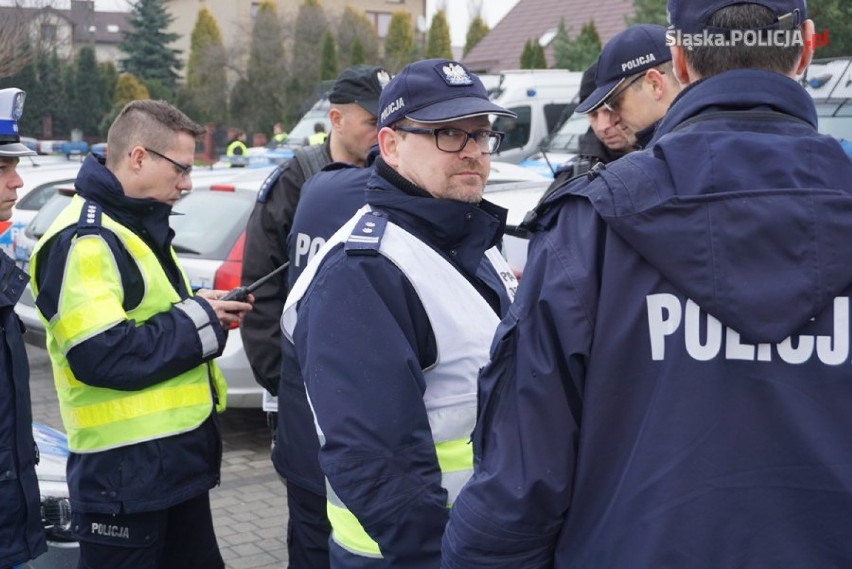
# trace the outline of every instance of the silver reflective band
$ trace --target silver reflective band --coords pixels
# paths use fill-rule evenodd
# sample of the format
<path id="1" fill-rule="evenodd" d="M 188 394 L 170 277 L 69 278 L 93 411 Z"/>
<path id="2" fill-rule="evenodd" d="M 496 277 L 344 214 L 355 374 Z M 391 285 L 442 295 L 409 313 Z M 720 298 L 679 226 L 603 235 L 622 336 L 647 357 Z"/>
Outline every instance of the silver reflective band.
<path id="1" fill-rule="evenodd" d="M 211 326 L 212 323 L 207 313 L 201 305 L 195 300 L 190 298 L 183 301 L 174 306 L 184 312 L 192 321 L 195 324 L 202 347 L 202 357 L 206 357 L 214 353 L 218 350 L 218 343 L 215 332 Z"/>

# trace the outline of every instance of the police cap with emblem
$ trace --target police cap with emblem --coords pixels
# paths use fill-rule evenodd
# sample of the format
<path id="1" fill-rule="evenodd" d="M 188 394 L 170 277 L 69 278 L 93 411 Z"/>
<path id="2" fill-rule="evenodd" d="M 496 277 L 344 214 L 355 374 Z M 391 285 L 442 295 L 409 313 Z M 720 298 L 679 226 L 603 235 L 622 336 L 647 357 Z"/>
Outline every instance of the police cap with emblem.
<path id="1" fill-rule="evenodd" d="M 668 0 L 667 8 L 670 27 L 685 33 L 699 33 L 706 29 L 715 32 L 725 31 L 707 24 L 712 16 L 720 9 L 739 4 L 754 4 L 762 6 L 772 11 L 777 17 L 776 22 L 761 29 L 797 29 L 807 18 L 807 11 L 806 0 Z"/>
<path id="2" fill-rule="evenodd" d="M 34 155 L 37 153 L 20 143 L 20 139 L 17 122 L 22 116 L 24 103 L 26 96 L 25 91 L 15 88 L 0 89 L 0 157 L 17 157 Z"/>
<path id="3" fill-rule="evenodd" d="M 380 129 L 406 118 L 423 123 L 442 123 L 470 117 L 492 114 L 516 118 L 516 114 L 491 102 L 488 97 L 487 91 L 479 78 L 470 72 L 460 63 L 445 59 L 429 59 L 408 64 L 399 74 L 394 77 L 381 94 L 378 125 Z"/>
<path id="4" fill-rule="evenodd" d="M 356 103 L 373 115 L 378 115 L 379 95 L 390 80 L 390 74 L 382 67 L 363 65 L 358 65 L 347 68 L 340 73 L 328 95 L 329 102 L 335 104 L 347 104 Z"/>
<path id="5" fill-rule="evenodd" d="M 596 89 L 574 111 L 583 114 L 594 110 L 629 77 L 671 60 L 671 50 L 666 44 L 666 30 L 663 26 L 648 24 L 638 24 L 630 27 L 613 37 L 603 48 L 597 62 Z"/>

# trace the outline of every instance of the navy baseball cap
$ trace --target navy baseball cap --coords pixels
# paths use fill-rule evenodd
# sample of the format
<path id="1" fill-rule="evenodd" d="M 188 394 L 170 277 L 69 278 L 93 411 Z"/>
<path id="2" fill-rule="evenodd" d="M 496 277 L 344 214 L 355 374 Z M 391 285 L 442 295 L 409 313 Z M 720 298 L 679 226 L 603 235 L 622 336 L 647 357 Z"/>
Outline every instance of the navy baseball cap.
<path id="1" fill-rule="evenodd" d="M 776 23 L 762 29 L 796 29 L 807 19 L 807 11 L 806 0 L 667 0 L 668 21 L 671 28 L 687 33 L 699 33 L 706 29 L 716 29 L 706 23 L 719 10 L 726 7 L 739 4 L 754 4 L 766 7 L 776 15 L 777 19 Z"/>
<path id="2" fill-rule="evenodd" d="M 0 90 L 0 157 L 16 157 L 36 155 L 36 153 L 20 142 L 18 122 L 22 115 L 26 93 L 18 88 L 9 88 Z"/>
<path id="3" fill-rule="evenodd" d="M 379 96 L 383 89 L 390 82 L 390 74 L 382 67 L 363 65 L 356 65 L 346 69 L 339 74 L 328 95 L 329 102 L 335 104 L 347 104 L 356 103 L 373 115 L 378 115 Z"/>
<path id="4" fill-rule="evenodd" d="M 476 116 L 491 114 L 516 118 L 516 114 L 491 102 L 488 97 L 486 89 L 479 78 L 460 63 L 445 59 L 428 59 L 409 64 L 393 78 L 382 92 L 379 103 L 378 128 L 380 129 L 406 118 L 424 123 L 441 123 Z"/>
<path id="5" fill-rule="evenodd" d="M 640 24 L 629 27 L 612 38 L 604 47 L 597 61 L 596 88 L 574 111 L 578 113 L 585 114 L 595 109 L 629 77 L 671 60 L 671 51 L 666 42 L 666 30 L 663 26 L 648 24 Z"/>

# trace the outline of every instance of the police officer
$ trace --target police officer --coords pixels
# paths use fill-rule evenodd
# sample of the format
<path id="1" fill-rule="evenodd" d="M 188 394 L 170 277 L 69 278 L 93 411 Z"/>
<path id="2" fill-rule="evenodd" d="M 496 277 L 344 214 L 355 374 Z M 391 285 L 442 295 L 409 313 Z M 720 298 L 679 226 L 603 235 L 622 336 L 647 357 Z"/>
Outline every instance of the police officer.
<path id="1" fill-rule="evenodd" d="M 437 567 L 440 560 L 440 541 L 450 505 L 472 470 L 472 457 L 468 443 L 476 412 L 476 375 L 487 356 L 488 344 L 500 317 L 508 310 L 516 281 L 497 248 L 505 225 L 506 211 L 482 199 L 492 153 L 498 150 L 502 134 L 490 130 L 489 114 L 515 116 L 491 102 L 481 81 L 458 62 L 433 58 L 408 65 L 387 85 L 380 98 L 378 140 L 381 156 L 377 158 L 365 194 L 366 203 L 310 261 L 289 296 L 281 319 L 287 341 L 292 339 L 321 441 L 319 461 L 327 482 L 332 567 Z"/>
<path id="2" fill-rule="evenodd" d="M 490 361 L 480 377 L 482 412 L 473 441 L 477 458 L 474 475 L 454 505 L 444 539 L 444 567 L 609 567 L 845 567 L 852 559 L 852 438 L 852 416 L 844 404 L 852 399 L 849 298 L 852 292 L 852 164 L 834 139 L 818 134 L 814 100 L 796 80 L 811 60 L 813 28 L 804 0 L 668 0 L 670 26 L 690 42 L 671 46 L 674 74 L 686 86 L 662 120 L 647 148 L 610 163 L 595 176 L 569 184 L 539 208 L 527 263 L 515 304 L 495 337 Z M 607 91 L 628 87 L 619 79 Z M 715 40 L 697 46 L 706 33 Z"/>
<path id="3" fill-rule="evenodd" d="M 601 106 L 588 113 L 589 129 L 579 137 L 578 151 L 576 159 L 559 167 L 554 174 L 554 182 L 550 188 L 556 188 L 569 179 L 587 172 L 596 164 L 601 163 L 606 164 L 628 153 L 635 149 L 636 139 L 635 133 L 623 125 L 609 109 Z M 578 96 L 581 103 L 585 101 L 596 88 L 595 80 L 597 69 L 597 61 L 584 71 Z"/>
<path id="4" fill-rule="evenodd" d="M 245 142 L 248 139 L 246 133 L 242 130 L 237 130 L 226 148 L 226 156 L 230 162 L 230 167 L 245 167 L 248 152 L 248 148 Z"/>
<path id="5" fill-rule="evenodd" d="M 282 359 L 279 320 L 288 288 L 286 275 L 256 290 L 255 310 L 246 317 L 241 328 L 247 355 L 257 381 L 272 394 L 279 394 L 279 377 L 283 395 L 271 407 L 279 409 L 283 422 L 277 426 L 277 440 L 271 457 L 276 469 L 286 481 L 289 513 L 288 532 L 289 567 L 317 569 L 328 566 L 328 537 L 330 529 L 326 516 L 325 487 L 316 460 L 317 440 L 301 379 L 297 377 L 288 382 L 281 375 Z M 333 160 L 358 168 L 364 165 L 367 154 L 376 137 L 376 119 L 379 94 L 391 77 L 382 67 L 359 65 L 341 71 L 329 94 L 331 134 L 324 145 L 296 149 L 294 158 L 284 164 L 265 182 L 248 223 L 244 255 L 242 282 L 247 285 L 289 260 L 286 245 L 303 182 Z M 341 202 L 335 200 L 326 205 L 330 219 L 348 218 L 352 211 L 346 207 L 340 215 Z"/>
<path id="6" fill-rule="evenodd" d="M 14 306 L 25 288 L 28 278 L 4 252 L 0 251 L 0 471 L 0 567 L 11 567 L 34 558 L 47 550 L 40 512 L 40 497 L 35 468 L 37 455 L 32 433 L 32 420 L 29 385 L 29 368 L 23 338 L 23 326 L 14 311 Z M 0 222 L 9 221 L 17 196 L 17 190 L 24 184 L 16 169 L 20 157 L 37 154 L 20 143 L 17 123 L 23 111 L 25 93 L 18 88 L 0 89 Z"/>
<path id="7" fill-rule="evenodd" d="M 313 127 L 314 133 L 308 137 L 308 141 L 309 145 L 313 146 L 318 145 L 322 145 L 325 141 L 328 135 L 327 135 L 324 123 L 320 122 L 316 122 Z"/>
<path id="8" fill-rule="evenodd" d="M 285 131 L 284 126 L 281 122 L 276 122 L 273 127 L 272 147 L 283 146 L 286 141 L 288 137 L 288 133 Z"/>
<path id="9" fill-rule="evenodd" d="M 75 182 L 77 194 L 36 245 L 31 264 L 34 297 L 47 331 L 47 344 L 69 446 L 68 479 L 73 512 L 72 529 L 80 542 L 81 568 L 224 567 L 213 530 L 208 491 L 218 483 L 222 449 L 217 413 L 226 405 L 226 384 L 213 359 L 222 353 L 227 338 L 225 329 L 238 324 L 250 303 L 217 300 L 227 291 L 200 290 L 194 295 L 172 247 L 173 232 L 167 223 L 174 204 L 193 186 L 190 179 L 196 138 L 205 131 L 174 107 L 162 101 L 140 100 L 129 103 L 114 121 L 108 133 L 109 156 L 88 155 Z"/>
<path id="10" fill-rule="evenodd" d="M 604 47 L 597 61 L 596 88 L 577 108 L 574 112 L 591 114 L 602 108 L 613 115 L 612 120 L 614 124 L 634 133 L 639 147 L 645 147 L 653 135 L 657 124 L 664 115 L 681 88 L 672 69 L 670 50 L 666 42 L 666 29 L 662 26 L 647 24 L 639 24 L 630 27 L 613 37 Z"/>

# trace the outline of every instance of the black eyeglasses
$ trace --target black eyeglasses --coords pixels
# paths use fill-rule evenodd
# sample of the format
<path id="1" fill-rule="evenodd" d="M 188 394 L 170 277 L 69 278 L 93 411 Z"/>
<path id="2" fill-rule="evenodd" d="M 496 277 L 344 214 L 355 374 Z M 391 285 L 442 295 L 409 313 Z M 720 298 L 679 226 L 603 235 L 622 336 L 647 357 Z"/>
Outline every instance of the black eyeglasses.
<path id="1" fill-rule="evenodd" d="M 442 128 L 432 129 L 416 127 L 394 126 L 393 130 L 416 134 L 434 135 L 437 148 L 442 151 L 450 153 L 456 153 L 462 151 L 467 144 L 468 140 L 472 140 L 484 154 L 492 154 L 497 151 L 504 135 L 502 132 L 483 129 L 472 132 L 468 132 L 457 128 Z"/>
<path id="2" fill-rule="evenodd" d="M 604 100 L 602 104 L 606 109 L 613 113 L 617 112 L 620 106 L 619 99 L 623 93 L 627 91 L 632 85 L 644 77 L 645 73 L 644 72 L 637 75 L 623 87 Z"/>
<path id="3" fill-rule="evenodd" d="M 178 162 L 159 152 L 149 148 L 143 147 L 146 151 L 154 155 L 166 160 L 172 164 L 177 170 L 179 174 L 183 177 L 189 177 L 191 173 L 192 169 L 192 165 L 188 165 Z"/>

